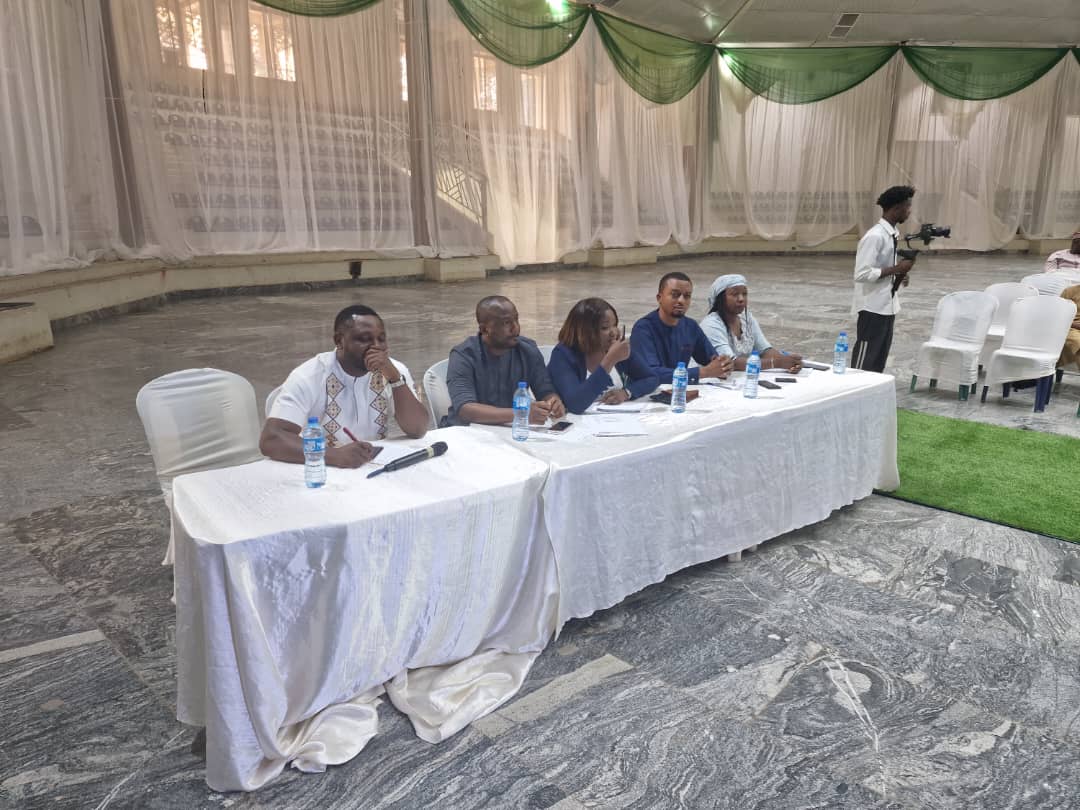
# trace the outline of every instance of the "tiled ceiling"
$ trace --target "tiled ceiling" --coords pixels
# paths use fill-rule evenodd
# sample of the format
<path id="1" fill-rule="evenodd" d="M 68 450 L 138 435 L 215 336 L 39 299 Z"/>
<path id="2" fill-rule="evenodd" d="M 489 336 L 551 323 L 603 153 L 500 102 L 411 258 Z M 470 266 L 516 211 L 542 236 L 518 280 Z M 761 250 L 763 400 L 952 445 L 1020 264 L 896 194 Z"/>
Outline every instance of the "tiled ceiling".
<path id="1" fill-rule="evenodd" d="M 699 41 L 715 41 L 720 44 L 752 44 L 825 45 L 912 41 L 929 43 L 1055 45 L 1080 43 L 1080 0 L 599 0 L 598 5 L 621 17 Z M 843 13 L 860 15 L 842 40 L 828 38 Z"/>

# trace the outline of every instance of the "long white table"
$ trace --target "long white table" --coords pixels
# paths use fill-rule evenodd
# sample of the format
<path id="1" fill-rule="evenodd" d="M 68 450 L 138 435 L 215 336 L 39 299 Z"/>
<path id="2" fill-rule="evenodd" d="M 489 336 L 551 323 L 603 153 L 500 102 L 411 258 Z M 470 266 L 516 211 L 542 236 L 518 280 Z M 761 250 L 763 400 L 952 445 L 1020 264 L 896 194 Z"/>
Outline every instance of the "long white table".
<path id="1" fill-rule="evenodd" d="M 375 703 L 384 688 L 423 738 L 436 743 L 513 697 L 536 656 L 563 622 L 604 608 L 682 568 L 741 550 L 828 516 L 831 511 L 883 488 L 897 487 L 894 379 L 878 374 L 814 372 L 778 390 L 747 401 L 740 391 L 705 387 L 683 415 L 656 404 L 639 417 L 649 435 L 606 439 L 587 435 L 587 418 L 563 437 L 513 443 L 508 429 L 449 428 L 427 435 L 424 445 L 442 438 L 451 448 L 444 457 L 368 481 L 367 470 L 332 471 L 325 489 L 306 490 L 301 467 L 265 462 L 179 477 L 174 483 L 173 518 L 176 552 L 179 720 L 207 728 L 207 783 L 216 790 L 255 790 L 288 765 L 316 771 L 354 757 L 377 730 Z"/>
<path id="2" fill-rule="evenodd" d="M 540 495 L 548 466 L 478 431 L 453 427 L 428 435 L 452 448 L 443 456 L 406 470 L 367 480 L 368 470 L 329 470 L 325 488 L 307 490 L 301 466 L 267 461 L 178 477 L 173 488 L 173 526 L 176 544 L 178 716 L 182 722 L 207 727 L 207 783 L 215 790 L 253 790 L 278 774 L 288 764 L 313 772 L 354 757 L 377 731 L 376 701 L 385 684 L 395 705 L 410 715 L 419 735 L 435 743 L 511 698 L 554 630 L 557 588 L 550 546 L 538 528 Z"/>
<path id="3" fill-rule="evenodd" d="M 840 376 L 826 371 L 807 372 L 778 391 L 759 389 L 758 399 L 745 399 L 738 374 L 733 389 L 700 385 L 700 397 L 688 404 L 686 413 L 674 414 L 665 406 L 651 402 L 639 417 L 649 435 L 617 438 L 588 436 L 584 422 L 556 440 L 519 442 L 519 447 L 552 467 L 543 493 L 545 522 L 559 569 L 559 624 L 619 603 L 623 598 L 686 567 L 734 553 L 827 517 L 832 511 L 871 494 L 875 487 L 889 490 L 897 488 L 895 384 L 891 376 L 853 371 Z M 569 417 L 570 421 L 587 422 L 594 417 Z"/>

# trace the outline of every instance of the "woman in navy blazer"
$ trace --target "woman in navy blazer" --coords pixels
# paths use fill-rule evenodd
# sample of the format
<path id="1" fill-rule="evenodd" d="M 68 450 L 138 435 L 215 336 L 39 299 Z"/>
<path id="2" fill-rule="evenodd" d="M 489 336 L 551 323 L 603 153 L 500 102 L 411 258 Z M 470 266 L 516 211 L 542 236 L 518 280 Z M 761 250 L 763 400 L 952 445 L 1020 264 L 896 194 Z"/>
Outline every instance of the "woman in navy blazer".
<path id="1" fill-rule="evenodd" d="M 586 298 L 574 305 L 559 332 L 559 343 L 554 347 L 548 365 L 550 377 L 566 408 L 573 413 L 581 414 L 598 399 L 605 404 L 616 404 L 651 393 L 659 384 L 658 378 L 646 364 L 631 354 L 630 342 L 619 332 L 617 312 L 609 303 L 599 298 Z"/>

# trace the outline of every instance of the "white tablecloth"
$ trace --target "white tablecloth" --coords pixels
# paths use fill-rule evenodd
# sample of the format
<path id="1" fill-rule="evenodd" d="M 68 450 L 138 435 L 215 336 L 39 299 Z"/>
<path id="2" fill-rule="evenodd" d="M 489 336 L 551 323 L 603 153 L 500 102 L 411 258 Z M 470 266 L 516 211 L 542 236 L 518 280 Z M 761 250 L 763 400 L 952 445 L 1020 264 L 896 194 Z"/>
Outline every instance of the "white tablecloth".
<path id="1" fill-rule="evenodd" d="M 874 488 L 897 488 L 895 384 L 891 376 L 854 371 L 838 376 L 829 371 L 812 371 L 776 391 L 760 389 L 758 399 L 744 399 L 740 384 L 735 390 L 700 386 L 701 396 L 679 415 L 656 403 L 640 416 L 650 435 L 609 439 L 587 436 L 586 425 L 577 425 L 560 438 L 518 443 L 526 452 L 552 465 L 543 495 L 546 527 L 555 551 L 559 577 L 559 627 L 570 618 L 585 617 L 683 568 L 747 548 L 827 517 L 832 511 L 870 494 Z"/>
<path id="2" fill-rule="evenodd" d="M 306 490 L 301 466 L 264 462 L 179 477 L 174 483 L 173 526 L 176 540 L 178 719 L 207 728 L 207 783 L 216 790 L 255 790 L 291 763 L 302 770 L 319 770 L 354 757 L 377 731 L 376 701 L 384 688 L 423 738 L 437 743 L 516 694 L 535 657 L 565 620 L 589 615 L 687 566 L 724 556 L 827 517 L 831 511 L 882 488 L 897 487 L 895 390 L 892 377 L 868 373 L 815 372 L 749 401 L 739 391 L 709 388 L 679 416 L 656 404 L 640 417 L 649 436 L 593 438 L 582 423 L 563 436 L 514 443 L 507 428 L 449 428 L 427 435 L 423 445 L 442 439 L 451 447 L 444 457 L 368 481 L 367 470 L 330 470 L 326 488 Z"/>
<path id="3" fill-rule="evenodd" d="M 176 542 L 178 719 L 207 729 L 207 783 L 215 790 L 253 790 L 278 774 L 289 761 L 303 770 L 319 770 L 355 756 L 378 729 L 374 705 L 385 683 L 394 704 L 410 715 L 418 734 L 434 743 L 504 702 L 517 691 L 532 661 L 554 632 L 556 583 L 551 549 L 539 524 L 539 497 L 548 466 L 483 433 L 451 427 L 428 435 L 423 444 L 444 440 L 450 447 L 445 456 L 367 481 L 367 470 L 329 470 L 325 488 L 306 490 L 301 466 L 268 461 L 178 477 L 174 483 L 173 522 Z"/>

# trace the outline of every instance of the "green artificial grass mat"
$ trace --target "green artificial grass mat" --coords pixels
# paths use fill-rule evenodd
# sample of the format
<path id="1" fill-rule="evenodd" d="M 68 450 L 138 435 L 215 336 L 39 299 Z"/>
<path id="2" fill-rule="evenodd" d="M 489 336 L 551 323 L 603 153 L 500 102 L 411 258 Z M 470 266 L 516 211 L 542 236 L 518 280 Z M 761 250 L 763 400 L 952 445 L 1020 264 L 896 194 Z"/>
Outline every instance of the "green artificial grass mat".
<path id="1" fill-rule="evenodd" d="M 1080 440 L 1065 436 L 997 426 L 898 409 L 898 460 L 901 485 L 895 492 L 881 494 L 1071 541 L 1080 543 Z"/>

